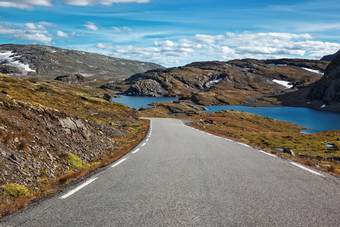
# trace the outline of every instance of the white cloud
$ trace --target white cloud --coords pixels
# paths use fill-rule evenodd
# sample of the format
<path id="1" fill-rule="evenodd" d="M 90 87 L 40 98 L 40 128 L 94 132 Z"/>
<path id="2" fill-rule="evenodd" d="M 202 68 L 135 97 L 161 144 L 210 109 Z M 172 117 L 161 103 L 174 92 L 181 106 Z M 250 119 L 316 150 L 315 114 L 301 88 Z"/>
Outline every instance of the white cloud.
<path id="1" fill-rule="evenodd" d="M 210 44 L 210 45 L 215 43 L 216 41 L 223 40 L 226 38 L 222 35 L 213 36 L 209 35 L 197 34 L 196 36 L 195 34 L 194 40 L 200 43 Z"/>
<path id="2" fill-rule="evenodd" d="M 51 35 L 49 33 L 43 25 L 39 24 L 30 23 L 26 23 L 23 28 L 16 28 L 12 26 L 9 26 L 5 24 L 0 24 L 0 34 L 5 35 L 7 35 L 9 39 L 22 40 L 26 40 L 34 42 L 49 43 L 52 41 Z"/>
<path id="3" fill-rule="evenodd" d="M 29 10 L 33 9 L 36 6 L 40 6 L 51 7 L 55 4 L 53 3 L 58 1 L 50 0 L 0 0 L 0 7 L 10 7 L 22 9 Z M 147 3 L 151 0 L 59 0 L 59 1 L 67 5 L 82 6 L 90 6 L 99 4 L 108 6 L 113 4 L 114 3 Z"/>
<path id="4" fill-rule="evenodd" d="M 57 32 L 57 36 L 63 38 L 67 38 L 71 36 L 73 34 L 68 34 L 62 31 L 58 30 Z"/>
<path id="5" fill-rule="evenodd" d="M 99 29 L 94 23 L 90 22 L 89 22 L 83 26 L 85 26 L 85 27 L 91 30 L 96 31 Z"/>
<path id="6" fill-rule="evenodd" d="M 128 27 L 124 26 L 125 27 L 112 27 L 115 31 L 120 33 L 125 32 L 131 32 L 134 30 Z"/>
<path id="7" fill-rule="evenodd" d="M 0 0 L 0 7 L 9 7 L 29 10 L 33 9 L 34 6 L 47 6 L 49 7 L 53 5 L 53 0 Z"/>
<path id="8" fill-rule="evenodd" d="M 110 44 L 98 43 L 96 46 L 97 48 L 102 49 L 114 49 L 115 46 Z"/>
<path id="9" fill-rule="evenodd" d="M 97 48 L 108 51 L 107 54 L 117 57 L 156 62 L 168 66 L 181 65 L 195 61 L 219 60 L 223 61 L 238 58 L 255 58 L 259 59 L 280 58 L 320 58 L 324 55 L 334 53 L 340 49 L 340 43 L 323 42 L 314 40 L 312 36 L 308 34 L 280 33 L 256 33 L 244 32 L 242 33 L 227 33 L 224 35 L 211 36 L 211 35 L 198 34 L 190 38 L 174 40 L 155 41 L 152 46 L 134 46 L 130 45 L 126 46 L 119 46 L 101 43 L 97 44 Z"/>
<path id="10" fill-rule="evenodd" d="M 147 3 L 150 1 L 148 0 L 60 0 L 64 3 L 68 5 L 85 6 L 89 6 L 93 5 L 100 4 L 108 6 L 113 4 L 114 3 Z"/>

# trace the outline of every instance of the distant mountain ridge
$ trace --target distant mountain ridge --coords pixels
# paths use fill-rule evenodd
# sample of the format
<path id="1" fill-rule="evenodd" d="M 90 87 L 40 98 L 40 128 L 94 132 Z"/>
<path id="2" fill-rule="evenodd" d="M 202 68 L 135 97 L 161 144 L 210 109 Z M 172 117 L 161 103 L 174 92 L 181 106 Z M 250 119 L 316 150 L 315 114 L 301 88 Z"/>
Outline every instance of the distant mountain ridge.
<path id="1" fill-rule="evenodd" d="M 7 44 L 3 45 L 0 45 L 0 72 L 16 76 L 40 76 L 53 77 L 69 74 L 81 74 L 86 77 L 91 77 L 108 81 L 113 80 L 124 79 L 134 74 L 144 72 L 153 69 L 160 69 L 164 68 L 163 66 L 153 63 L 129 60 L 111 57 L 99 54 L 73 50 L 64 49 L 50 46 L 38 45 L 24 45 Z"/>
<path id="2" fill-rule="evenodd" d="M 175 96 L 184 99 L 188 99 L 197 104 L 209 105 L 238 104 L 245 103 L 260 97 L 275 94 L 285 93 L 292 90 L 290 88 L 296 88 L 306 86 L 320 79 L 324 70 L 329 62 L 316 60 L 293 59 L 260 60 L 252 59 L 245 59 L 241 60 L 233 60 L 225 62 L 214 61 L 206 62 L 195 62 L 182 67 L 177 67 L 160 70 L 152 70 L 144 73 L 136 74 L 127 79 L 126 82 L 129 87 L 124 94 L 139 96 Z"/>

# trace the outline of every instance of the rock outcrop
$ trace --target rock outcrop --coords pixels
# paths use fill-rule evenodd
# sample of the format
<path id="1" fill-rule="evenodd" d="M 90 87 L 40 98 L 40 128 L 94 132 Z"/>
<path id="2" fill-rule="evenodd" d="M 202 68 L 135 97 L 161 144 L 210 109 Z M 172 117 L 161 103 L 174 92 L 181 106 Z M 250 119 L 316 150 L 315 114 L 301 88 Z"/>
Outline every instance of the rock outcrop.
<path id="1" fill-rule="evenodd" d="M 320 60 L 327 61 L 332 61 L 335 57 L 337 55 L 340 53 L 340 50 L 334 54 L 328 55 L 325 56 L 320 59 Z"/>
<path id="2" fill-rule="evenodd" d="M 324 76 L 319 80 L 312 84 L 308 86 L 288 94 L 276 97 L 282 102 L 283 105 L 300 106 L 308 107 L 318 109 L 334 111 L 340 111 L 340 51 L 338 53 L 327 67 L 325 71 Z"/>
<path id="3" fill-rule="evenodd" d="M 60 76 L 55 78 L 54 80 L 61 81 L 69 83 L 81 83 L 85 82 L 85 77 L 83 75 L 79 74 L 67 74 L 69 75 Z"/>
<path id="4" fill-rule="evenodd" d="M 179 97 L 183 99 L 189 99 L 195 103 L 207 105 L 232 104 L 237 104 L 246 102 L 265 95 L 282 93 L 292 90 L 287 88 L 296 88 L 305 86 L 314 82 L 319 79 L 328 62 L 315 60 L 293 59 L 265 60 L 243 59 L 245 60 L 234 60 L 226 62 L 195 62 L 182 67 L 178 67 L 161 70 L 153 70 L 143 73 L 136 74 L 125 80 L 129 87 L 125 93 L 126 95 L 141 96 L 168 96 Z"/>
<path id="5" fill-rule="evenodd" d="M 340 103 L 340 52 L 338 52 L 338 53 L 331 62 L 326 69 L 324 76 L 317 82 L 312 87 L 307 97 L 310 101 L 321 101 L 326 108 L 326 106 L 339 105 Z"/>

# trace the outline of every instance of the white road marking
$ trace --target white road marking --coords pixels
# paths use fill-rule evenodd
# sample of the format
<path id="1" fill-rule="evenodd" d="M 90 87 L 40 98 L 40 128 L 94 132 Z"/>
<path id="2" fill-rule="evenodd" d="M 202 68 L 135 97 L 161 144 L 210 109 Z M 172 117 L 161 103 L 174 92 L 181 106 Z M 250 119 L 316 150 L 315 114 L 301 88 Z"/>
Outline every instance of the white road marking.
<path id="1" fill-rule="evenodd" d="M 91 183 L 97 179 L 98 178 L 93 178 L 85 182 L 79 186 L 74 189 L 70 191 L 66 194 L 60 197 L 62 199 L 64 199 L 70 196 L 78 191 Z"/>
<path id="2" fill-rule="evenodd" d="M 248 148 L 252 147 L 248 145 L 240 142 L 237 143 L 246 147 L 250 147 Z"/>
<path id="3" fill-rule="evenodd" d="M 115 163 L 111 166 L 111 168 L 115 167 L 125 161 L 126 161 L 126 158 L 122 159 L 119 161 Z"/>
<path id="4" fill-rule="evenodd" d="M 146 141 L 147 143 L 149 140 L 149 138 L 147 138 Z"/>
<path id="5" fill-rule="evenodd" d="M 277 157 L 273 154 L 269 153 L 262 150 L 257 150 L 260 152 L 267 155 L 273 157 Z"/>
<path id="6" fill-rule="evenodd" d="M 146 142 L 141 145 L 141 146 L 145 146 L 146 144 Z"/>
<path id="7" fill-rule="evenodd" d="M 300 168 L 316 175 L 324 177 L 325 176 L 321 174 L 302 165 L 294 162 L 290 162 L 291 164 Z"/>
<path id="8" fill-rule="evenodd" d="M 139 148 L 137 149 L 132 152 L 133 154 L 137 153 L 140 149 Z"/>

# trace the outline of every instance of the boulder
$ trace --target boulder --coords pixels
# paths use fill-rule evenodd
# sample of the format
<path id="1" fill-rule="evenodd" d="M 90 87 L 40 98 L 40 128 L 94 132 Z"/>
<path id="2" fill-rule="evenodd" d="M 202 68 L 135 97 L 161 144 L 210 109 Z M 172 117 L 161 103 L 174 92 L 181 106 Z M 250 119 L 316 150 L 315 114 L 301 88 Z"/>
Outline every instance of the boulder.
<path id="1" fill-rule="evenodd" d="M 60 76 L 57 77 L 53 80 L 61 81 L 69 83 L 81 83 L 85 82 L 85 77 L 83 75 L 79 74 L 66 74 L 68 75 Z"/>

